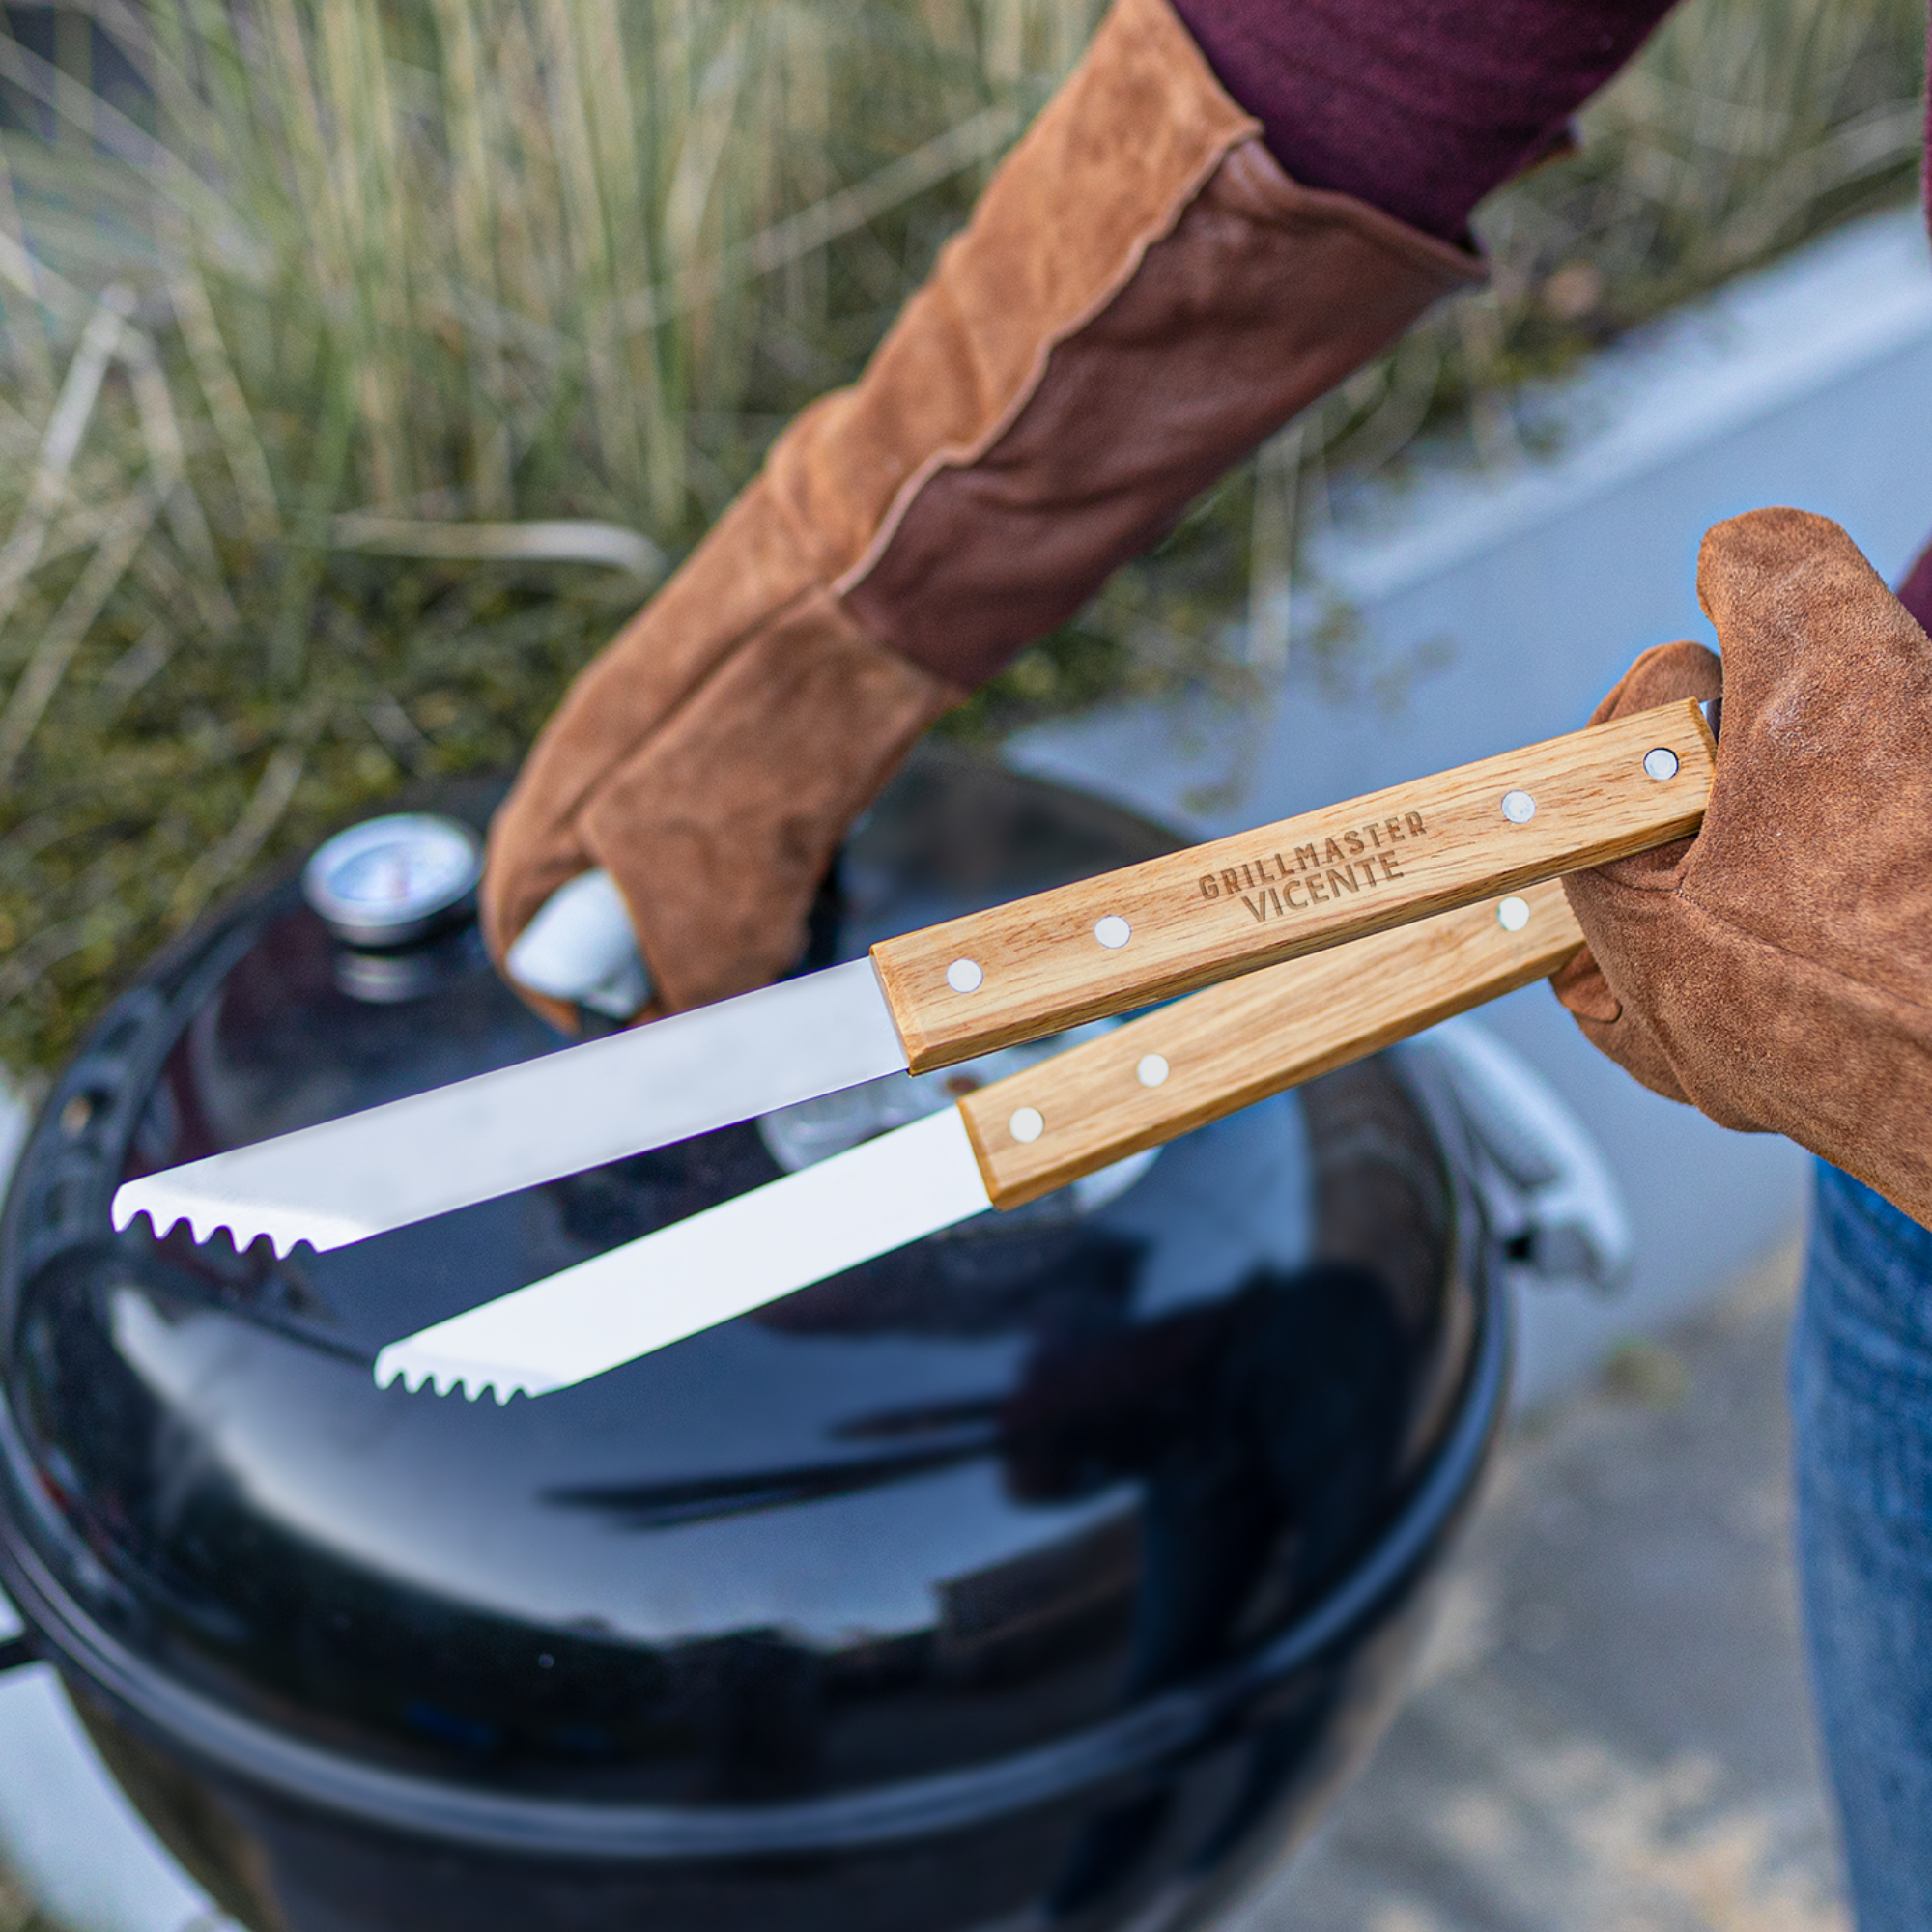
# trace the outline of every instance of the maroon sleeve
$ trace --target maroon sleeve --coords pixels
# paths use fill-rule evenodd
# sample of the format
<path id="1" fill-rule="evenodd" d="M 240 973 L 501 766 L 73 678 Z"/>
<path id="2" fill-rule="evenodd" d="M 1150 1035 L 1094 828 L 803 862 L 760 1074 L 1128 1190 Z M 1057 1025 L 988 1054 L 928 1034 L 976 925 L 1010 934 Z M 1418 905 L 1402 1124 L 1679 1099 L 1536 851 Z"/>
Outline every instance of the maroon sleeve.
<path id="1" fill-rule="evenodd" d="M 1268 146 L 1290 175 L 1305 186 L 1344 191 L 1443 240 L 1462 240 L 1470 211 L 1486 193 L 1553 147 L 1574 111 L 1626 63 L 1670 8 L 1670 0 L 1176 0 L 1177 9 L 1228 92 L 1263 123 Z"/>
<path id="2" fill-rule="evenodd" d="M 1922 627 L 1932 632 L 1932 543 L 1928 545 L 1897 590 L 1900 599 Z"/>
<path id="3" fill-rule="evenodd" d="M 1462 241 L 1469 214 L 1484 195 L 1551 149 L 1573 112 L 1626 63 L 1670 8 L 1671 0 L 1174 0 L 1179 13 L 1229 94 L 1263 123 L 1267 145 L 1292 177 L 1309 188 L 1342 190 L 1445 241 Z M 1932 630 L 1932 546 L 1926 548 L 1898 591 L 1918 622 Z M 1928 99 L 1925 200 L 1932 216 L 1932 99 Z"/>

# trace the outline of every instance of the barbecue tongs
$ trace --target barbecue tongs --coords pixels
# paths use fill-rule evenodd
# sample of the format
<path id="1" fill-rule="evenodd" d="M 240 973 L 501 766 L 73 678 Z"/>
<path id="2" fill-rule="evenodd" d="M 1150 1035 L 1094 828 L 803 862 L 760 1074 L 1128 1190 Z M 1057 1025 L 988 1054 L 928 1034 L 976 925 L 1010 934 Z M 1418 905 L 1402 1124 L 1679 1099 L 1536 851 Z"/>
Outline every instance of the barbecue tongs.
<path id="1" fill-rule="evenodd" d="M 376 1366 L 378 1381 L 538 1395 L 579 1381 L 977 1213 L 1024 1203 L 1550 973 L 1582 942 L 1555 878 L 1695 833 L 1712 781 L 1716 746 L 1699 707 L 1688 699 L 880 943 L 869 958 L 123 1185 L 113 1203 L 117 1227 L 145 1211 L 159 1234 L 185 1217 L 199 1238 L 225 1225 L 238 1238 L 337 1245 L 899 1070 L 925 1071 L 1186 993 L 1190 996 L 978 1091 L 946 1110 L 387 1346 Z"/>

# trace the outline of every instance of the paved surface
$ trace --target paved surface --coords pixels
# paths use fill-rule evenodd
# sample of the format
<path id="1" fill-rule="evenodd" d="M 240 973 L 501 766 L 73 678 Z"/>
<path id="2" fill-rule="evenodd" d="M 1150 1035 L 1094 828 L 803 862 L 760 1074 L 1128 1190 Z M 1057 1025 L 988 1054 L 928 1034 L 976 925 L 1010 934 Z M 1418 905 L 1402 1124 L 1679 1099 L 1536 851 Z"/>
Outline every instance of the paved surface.
<path id="1" fill-rule="evenodd" d="M 1812 1747 L 1787 1548 L 1789 1506 L 1782 1356 L 1796 1256 L 1756 1276 L 1720 1307 L 1664 1340 L 1635 1345 L 1614 1359 L 1598 1387 L 1518 1429 L 1448 1582 L 1418 1689 L 1362 1778 L 1336 1806 L 1316 1839 L 1232 1923 L 1228 1932 L 1842 1932 L 1850 1923 L 1840 1899 L 1833 1830 Z"/>

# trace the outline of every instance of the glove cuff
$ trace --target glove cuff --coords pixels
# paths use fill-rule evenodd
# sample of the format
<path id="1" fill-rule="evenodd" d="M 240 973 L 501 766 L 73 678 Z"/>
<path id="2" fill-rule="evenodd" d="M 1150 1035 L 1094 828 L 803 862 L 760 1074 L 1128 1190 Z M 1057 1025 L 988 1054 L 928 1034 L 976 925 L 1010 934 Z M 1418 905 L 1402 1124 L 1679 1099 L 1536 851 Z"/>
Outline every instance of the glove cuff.
<path id="1" fill-rule="evenodd" d="M 1222 470 L 1391 338 L 1443 292 L 1481 277 L 1476 259 L 1346 196 L 1302 190 L 1284 175 L 1163 0 L 1117 0 L 1082 64 L 995 174 L 965 231 L 949 243 L 855 385 L 810 408 L 777 442 L 761 474 L 675 577 L 578 682 L 539 740 L 494 830 L 484 898 L 487 935 L 498 957 L 553 890 L 595 863 L 611 869 L 635 915 L 655 987 L 671 1009 L 755 984 L 795 957 L 810 895 L 838 839 L 925 724 L 1085 601 L 1117 565 L 1151 545 Z M 755 917 L 724 901 L 760 896 Z"/>

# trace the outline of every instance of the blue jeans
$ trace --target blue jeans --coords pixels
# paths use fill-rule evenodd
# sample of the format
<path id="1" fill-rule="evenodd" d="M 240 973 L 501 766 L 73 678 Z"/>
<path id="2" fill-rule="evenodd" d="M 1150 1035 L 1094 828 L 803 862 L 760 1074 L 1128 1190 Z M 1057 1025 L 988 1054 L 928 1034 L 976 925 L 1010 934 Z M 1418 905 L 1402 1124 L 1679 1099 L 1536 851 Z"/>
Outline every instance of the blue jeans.
<path id="1" fill-rule="evenodd" d="M 1859 1932 L 1919 1932 L 1932 1923 L 1932 1235 L 1845 1174 L 1820 1164 L 1808 1262 L 1791 1356 L 1800 1579 L 1822 1738 L 1838 1802 Z"/>

